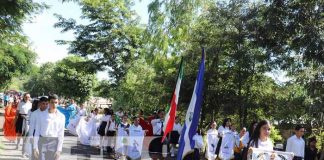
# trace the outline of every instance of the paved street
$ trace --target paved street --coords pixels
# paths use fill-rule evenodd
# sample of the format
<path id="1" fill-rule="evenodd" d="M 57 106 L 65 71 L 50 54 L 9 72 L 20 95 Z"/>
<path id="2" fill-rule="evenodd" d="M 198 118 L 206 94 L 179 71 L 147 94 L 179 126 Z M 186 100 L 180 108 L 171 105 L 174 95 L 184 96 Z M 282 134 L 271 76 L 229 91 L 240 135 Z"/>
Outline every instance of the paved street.
<path id="1" fill-rule="evenodd" d="M 98 160 L 103 159 L 113 159 L 115 158 L 106 154 L 100 154 L 100 150 L 95 147 L 87 146 L 80 144 L 77 137 L 73 136 L 70 134 L 66 132 L 65 135 L 62 154 L 61 157 L 62 160 L 76 160 L 74 159 L 81 160 L 90 160 L 94 159 Z M 15 144 L 11 143 L 3 137 L 3 129 L 2 129 L 4 121 L 4 117 L 3 116 L 4 112 L 3 108 L 0 108 L 0 159 L 3 160 L 20 160 L 24 159 L 22 156 L 22 147 L 21 145 L 17 151 L 15 148 Z M 148 145 L 152 138 L 148 138 L 146 137 L 144 141 L 142 154 L 142 158 L 140 159 L 152 159 L 148 153 Z M 165 158 L 168 159 L 174 159 L 172 158 Z M 155 158 L 158 159 L 162 159 L 160 158 Z"/>

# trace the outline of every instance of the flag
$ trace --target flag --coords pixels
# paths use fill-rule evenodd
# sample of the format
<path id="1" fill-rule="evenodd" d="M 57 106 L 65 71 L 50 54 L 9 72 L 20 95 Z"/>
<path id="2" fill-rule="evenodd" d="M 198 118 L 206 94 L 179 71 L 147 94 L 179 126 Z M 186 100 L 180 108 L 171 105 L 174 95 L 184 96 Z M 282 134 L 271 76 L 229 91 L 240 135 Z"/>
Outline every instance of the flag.
<path id="1" fill-rule="evenodd" d="M 176 113 L 178 101 L 180 89 L 181 83 L 183 76 L 183 70 L 184 72 L 183 65 L 183 60 L 181 59 L 180 67 L 179 69 L 177 81 L 175 89 L 173 93 L 172 99 L 171 101 L 171 105 L 169 108 L 169 110 L 165 116 L 165 124 L 166 124 L 163 129 L 164 133 L 163 137 L 162 138 L 162 142 L 163 142 L 167 134 L 173 130 L 173 128 L 175 120 Z"/>
<path id="2" fill-rule="evenodd" d="M 200 114 L 203 97 L 204 74 L 205 66 L 205 61 L 204 48 L 202 52 L 202 57 L 200 65 L 192 96 L 186 115 L 185 123 L 181 134 L 178 152 L 177 159 L 178 160 L 180 160 L 184 158 L 186 154 L 192 150 L 193 150 L 195 145 L 195 140 L 194 142 L 193 137 L 197 132 L 197 130 Z"/>

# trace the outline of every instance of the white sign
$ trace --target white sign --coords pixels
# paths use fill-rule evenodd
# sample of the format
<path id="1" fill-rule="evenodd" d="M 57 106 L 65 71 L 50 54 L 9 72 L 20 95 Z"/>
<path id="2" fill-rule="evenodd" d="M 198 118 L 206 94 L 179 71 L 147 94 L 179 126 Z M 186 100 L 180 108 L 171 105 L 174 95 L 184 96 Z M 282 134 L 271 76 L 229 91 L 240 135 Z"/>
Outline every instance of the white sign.
<path id="1" fill-rule="evenodd" d="M 128 155 L 131 159 L 137 159 L 141 158 L 142 149 L 144 137 L 144 131 L 142 130 L 130 130 L 129 133 L 128 150 L 127 148 L 128 152 L 127 156 Z"/>
<path id="2" fill-rule="evenodd" d="M 207 145 L 206 158 L 209 160 L 213 160 L 217 158 L 217 156 L 215 152 L 216 152 L 217 145 L 219 140 L 218 137 L 217 133 L 207 133 Z"/>
<path id="3" fill-rule="evenodd" d="M 233 133 L 234 132 L 226 132 L 223 136 L 221 145 L 219 155 L 220 158 L 224 160 L 229 160 L 233 158 L 234 158 L 234 151 L 235 141 L 235 137 Z"/>
<path id="4" fill-rule="evenodd" d="M 265 151 L 260 149 L 254 148 L 250 148 L 248 153 L 248 160 L 292 160 L 294 156 L 295 155 L 291 152 L 272 151 Z"/>

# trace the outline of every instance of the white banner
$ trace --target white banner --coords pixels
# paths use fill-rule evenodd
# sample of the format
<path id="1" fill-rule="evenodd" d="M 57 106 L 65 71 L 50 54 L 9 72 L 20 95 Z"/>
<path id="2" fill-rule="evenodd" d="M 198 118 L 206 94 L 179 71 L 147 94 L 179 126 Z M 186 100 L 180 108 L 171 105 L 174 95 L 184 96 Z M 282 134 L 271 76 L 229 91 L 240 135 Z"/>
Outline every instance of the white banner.
<path id="1" fill-rule="evenodd" d="M 217 133 L 207 133 L 207 143 L 206 158 L 209 160 L 213 160 L 217 158 L 216 151 L 218 141 L 219 141 Z"/>
<path id="2" fill-rule="evenodd" d="M 248 153 L 248 160 L 292 160 L 294 156 L 295 155 L 291 152 L 272 151 L 266 151 L 259 149 L 255 148 L 251 148 Z"/>
<path id="3" fill-rule="evenodd" d="M 221 159 L 228 160 L 234 158 L 234 151 L 235 141 L 235 137 L 233 132 L 225 132 L 223 136 L 221 145 L 220 149 L 219 156 Z"/>
<path id="4" fill-rule="evenodd" d="M 122 155 L 126 155 L 127 151 L 128 139 L 129 138 L 127 132 L 123 129 L 118 129 L 117 132 L 116 143 L 115 147 L 116 145 L 116 152 Z"/>
<path id="5" fill-rule="evenodd" d="M 130 130 L 129 133 L 128 149 L 128 153 L 127 155 L 132 159 L 140 159 L 141 157 L 143 143 L 144 137 L 144 131 L 142 130 Z"/>

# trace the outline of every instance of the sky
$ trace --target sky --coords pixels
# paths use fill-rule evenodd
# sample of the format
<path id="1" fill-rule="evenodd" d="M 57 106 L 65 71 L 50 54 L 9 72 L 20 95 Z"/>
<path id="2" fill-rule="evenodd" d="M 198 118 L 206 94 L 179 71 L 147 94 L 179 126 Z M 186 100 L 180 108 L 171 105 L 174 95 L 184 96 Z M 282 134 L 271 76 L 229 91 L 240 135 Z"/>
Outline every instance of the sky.
<path id="1" fill-rule="evenodd" d="M 68 56 L 68 45 L 57 45 L 55 40 L 74 40 L 74 35 L 70 32 L 61 33 L 61 28 L 54 28 L 54 24 L 58 21 L 54 14 L 58 14 L 63 16 L 65 18 L 72 18 L 79 22 L 85 22 L 79 18 L 81 14 L 81 10 L 79 5 L 73 2 L 67 2 L 63 3 L 59 0 L 33 0 L 36 2 L 44 2 L 51 7 L 45 10 L 41 13 L 33 17 L 30 22 L 24 22 L 23 29 L 24 33 L 28 36 L 31 43 L 31 47 L 38 55 L 36 63 L 39 65 L 43 64 L 47 62 L 55 62 L 64 58 Z M 148 20 L 148 11 L 147 6 L 151 0 L 135 0 L 135 6 L 132 7 L 137 13 L 141 19 L 141 24 L 147 24 Z M 276 81 L 279 82 L 285 82 L 289 80 L 282 71 L 276 71 L 271 73 L 267 73 L 265 74 L 271 77 Z M 98 72 L 97 75 L 98 79 L 108 79 L 108 75 L 106 71 Z"/>
<path id="2" fill-rule="evenodd" d="M 54 24 L 58 21 L 54 15 L 55 13 L 61 15 L 65 18 L 72 18 L 79 22 L 83 21 L 79 18 L 81 14 L 81 10 L 79 5 L 73 2 L 67 2 L 63 3 L 59 0 L 34 0 L 34 2 L 38 2 L 40 3 L 44 2 L 51 7 L 45 10 L 41 13 L 31 18 L 30 22 L 25 22 L 23 25 L 23 30 L 24 34 L 28 36 L 31 43 L 31 48 L 36 52 L 38 56 L 36 62 L 36 64 L 40 65 L 49 62 L 55 62 L 64 58 L 68 56 L 68 45 L 57 45 L 55 40 L 74 40 L 74 35 L 70 32 L 61 33 L 61 28 L 54 28 Z M 136 0 L 134 8 L 137 13 L 141 18 L 141 23 L 145 25 L 148 21 L 147 5 L 149 4 L 149 0 Z M 108 79 L 108 76 L 106 72 L 99 72 L 97 75 L 99 79 Z"/>

